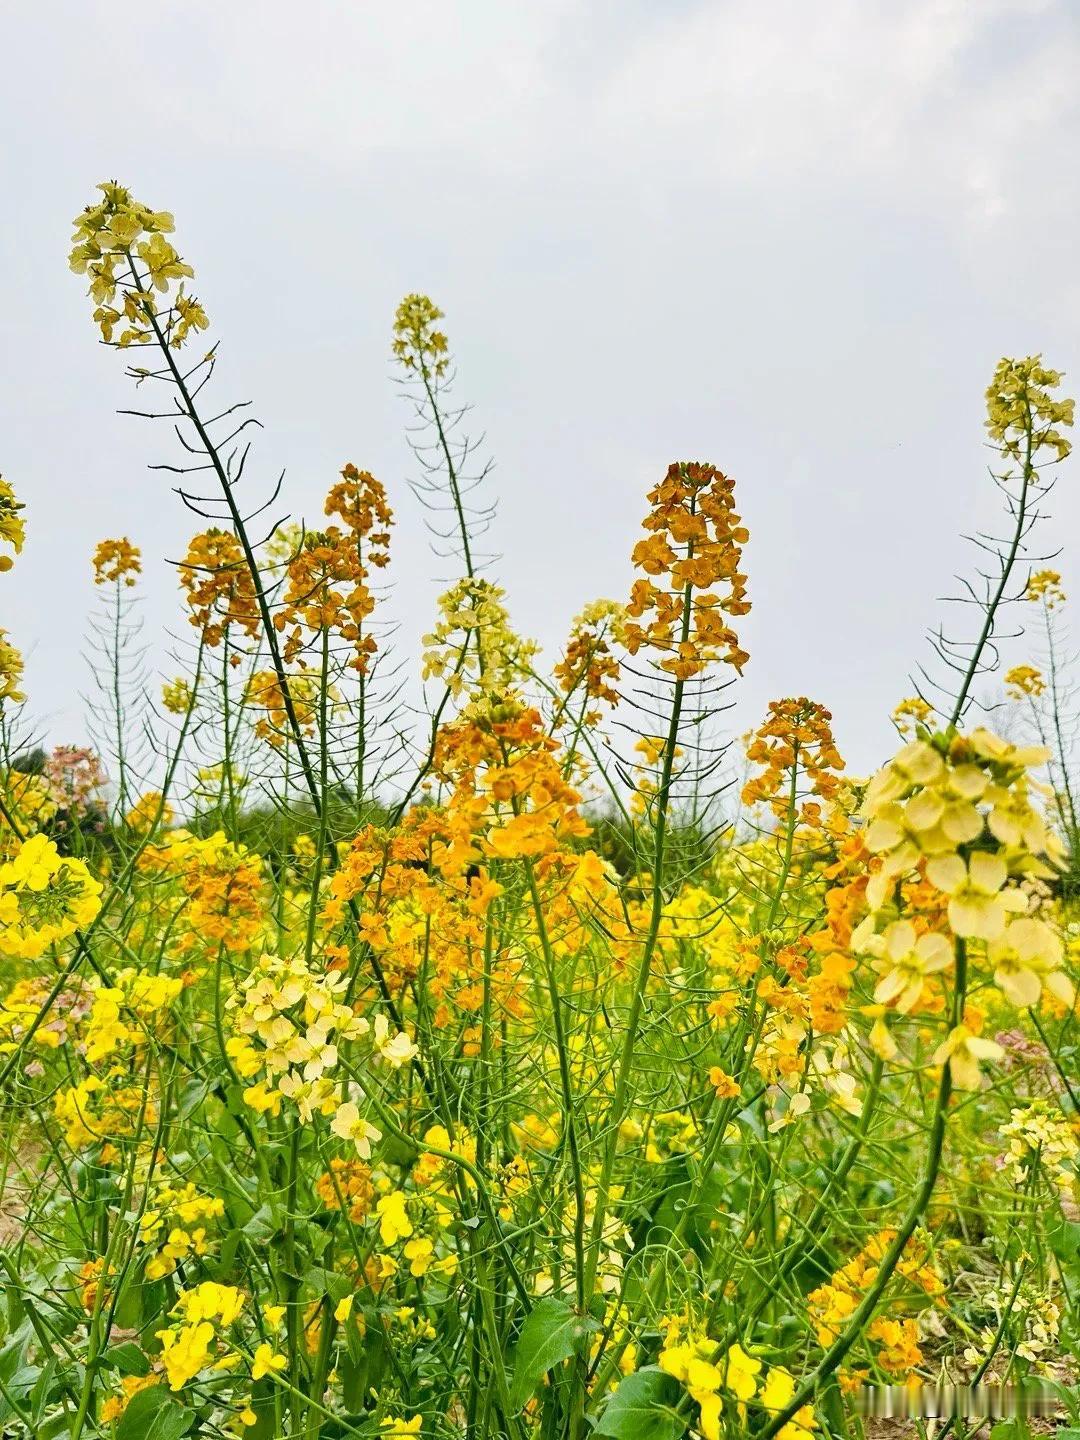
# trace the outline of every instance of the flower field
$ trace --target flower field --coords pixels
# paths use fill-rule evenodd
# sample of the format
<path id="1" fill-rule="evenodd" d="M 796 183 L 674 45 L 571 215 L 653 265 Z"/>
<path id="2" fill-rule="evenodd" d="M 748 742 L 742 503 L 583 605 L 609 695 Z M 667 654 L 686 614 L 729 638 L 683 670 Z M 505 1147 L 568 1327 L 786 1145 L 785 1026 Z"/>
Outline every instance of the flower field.
<path id="1" fill-rule="evenodd" d="M 802 1440 L 877 1435 L 873 1397 L 932 1385 L 1044 1388 L 1062 1434 L 1079 1435 L 1080 1218 L 1076 968 L 1080 931 L 1067 603 L 1041 523 L 1074 418 L 1060 375 L 1037 357 L 1001 360 L 988 383 L 986 428 L 1001 534 L 979 536 L 961 599 L 897 689 L 896 742 L 873 775 L 850 776 L 818 698 L 780 697 L 741 739 L 726 715 L 749 656 L 739 636 L 754 590 L 735 480 L 704 460 L 667 463 L 625 524 L 635 577 L 628 595 L 583 602 L 561 654 L 550 661 L 514 629 L 496 569 L 479 552 L 497 497 L 493 477 L 472 470 L 443 315 L 427 296 L 407 295 L 392 324 L 392 359 L 407 402 L 419 478 L 396 494 L 352 462 L 329 478 L 323 514 L 278 524 L 279 489 L 255 480 L 250 412 L 215 392 L 216 350 L 171 218 L 111 182 L 76 220 L 71 258 L 101 342 L 117 351 L 182 527 L 175 669 L 149 680 L 134 609 L 146 559 L 130 537 L 87 541 L 101 611 L 94 623 L 96 747 L 34 748 L 17 635 L 0 630 L 0 1270 L 0 1434 L 44 1440 L 413 1436 L 459 1440 Z M 418 658 L 393 650 L 394 510 L 421 508 L 447 585 Z M 0 481 L 0 570 L 9 571 L 36 531 L 15 484 Z M 888 1433 L 975 1435 L 980 1421 L 961 1412 Z M 1045 1422 L 1009 1415 L 993 1420 L 993 1440 L 1019 1440 Z"/>

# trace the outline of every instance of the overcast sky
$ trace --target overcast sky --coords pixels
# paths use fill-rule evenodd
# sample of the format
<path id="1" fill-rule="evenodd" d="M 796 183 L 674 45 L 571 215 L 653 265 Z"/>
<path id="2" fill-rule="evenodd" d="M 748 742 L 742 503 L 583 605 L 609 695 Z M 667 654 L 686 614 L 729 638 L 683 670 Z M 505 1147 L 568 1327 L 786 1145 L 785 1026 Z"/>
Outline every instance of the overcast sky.
<path id="1" fill-rule="evenodd" d="M 807 693 L 833 709 L 838 741 L 856 771 L 878 762 L 892 742 L 888 718 L 966 552 L 958 533 L 994 513 L 981 430 L 984 389 L 999 354 L 1040 350 L 1080 386 L 1077 167 L 1080 10 L 1072 0 L 609 0 L 400 0 L 397 4 L 211 0 L 122 8 L 95 0 L 10 2 L 3 7 L 4 206 L 0 468 L 27 503 L 28 547 L 14 573 L 0 579 L 3 623 L 26 653 L 31 708 L 51 742 L 85 740 L 83 644 L 94 541 L 126 533 L 144 549 L 146 633 L 160 645 L 179 615 L 174 559 L 197 524 L 146 461 L 171 458 L 168 433 L 114 412 L 135 402 L 119 356 L 97 345 L 82 281 L 66 269 L 71 218 L 113 176 L 154 207 L 170 209 L 222 352 L 217 396 L 252 399 L 263 422 L 256 475 L 287 469 L 285 510 L 310 517 L 347 459 L 382 478 L 398 515 L 393 567 L 401 646 L 415 647 L 447 571 L 426 553 L 389 356 L 390 322 L 402 293 L 423 289 L 444 309 L 460 381 L 497 463 L 499 573 L 517 626 L 555 651 L 571 617 L 589 598 L 625 596 L 646 491 L 673 458 L 708 458 L 732 475 L 752 538 L 746 555 L 754 613 L 743 625 L 751 658 L 735 723 L 749 725 L 773 696 Z M 1066 586 L 1076 590 L 1080 473 L 1065 467 L 1054 504 Z"/>

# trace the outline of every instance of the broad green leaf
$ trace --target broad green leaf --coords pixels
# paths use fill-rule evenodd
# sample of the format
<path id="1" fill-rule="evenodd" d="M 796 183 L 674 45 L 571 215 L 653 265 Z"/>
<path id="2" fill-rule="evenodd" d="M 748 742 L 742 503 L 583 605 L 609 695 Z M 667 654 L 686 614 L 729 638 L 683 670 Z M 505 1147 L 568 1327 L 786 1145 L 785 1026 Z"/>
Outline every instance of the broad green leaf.
<path id="1" fill-rule="evenodd" d="M 687 1420 L 671 1412 L 679 1397 L 679 1388 L 673 1378 L 655 1367 L 647 1367 L 630 1374 L 622 1380 L 603 1411 L 594 1433 L 615 1440 L 677 1440 L 686 1430 Z"/>
<path id="2" fill-rule="evenodd" d="M 342 1326 L 342 1333 L 348 1355 L 354 1363 L 359 1364 L 365 1353 L 363 1341 L 363 1335 L 366 1331 L 366 1322 L 354 1315 L 347 1319 Z M 364 1326 L 363 1332 L 360 1325 Z"/>
<path id="3" fill-rule="evenodd" d="M 143 1302 L 146 1298 L 147 1285 L 136 1278 L 137 1272 L 133 1272 L 122 1284 L 115 1312 L 115 1322 L 118 1327 L 126 1329 L 138 1329 L 144 1320 Z M 148 1302 L 153 1304 L 151 1295 Z"/>
<path id="4" fill-rule="evenodd" d="M 106 1366 L 116 1369 L 125 1375 L 142 1377 L 149 1374 L 151 1368 L 149 1360 L 139 1346 L 129 1341 L 107 1349 L 103 1354 L 102 1361 Z"/>
<path id="5" fill-rule="evenodd" d="M 266 1244 L 276 1232 L 272 1212 L 269 1204 L 263 1204 L 251 1217 L 242 1228 L 244 1234 L 256 1244 Z"/>
<path id="6" fill-rule="evenodd" d="M 60 1412 L 39 1423 L 34 1431 L 34 1440 L 69 1440 L 73 1418 L 70 1413 Z"/>
<path id="7" fill-rule="evenodd" d="M 369 1373 L 368 1356 L 363 1352 L 358 1356 L 352 1354 L 350 1346 L 350 1352 L 340 1357 L 337 1368 L 342 1381 L 344 1403 L 347 1409 L 354 1413 L 362 1411 Z"/>
<path id="8" fill-rule="evenodd" d="M 249 1403 L 256 1416 L 256 1421 L 253 1426 L 244 1428 L 242 1440 L 274 1440 L 280 1433 L 281 1428 L 278 1415 L 281 1393 L 270 1380 L 261 1380 L 254 1385 Z"/>
<path id="9" fill-rule="evenodd" d="M 211 1082 L 204 1080 L 191 1080 L 183 1089 L 179 1098 L 178 1111 L 180 1118 L 186 1119 L 201 1105 L 205 1103 L 207 1097 L 213 1089 Z"/>
<path id="10" fill-rule="evenodd" d="M 524 1405 L 546 1373 L 581 1349 L 589 1333 L 599 1327 L 592 1317 L 578 1315 L 568 1303 L 555 1297 L 543 1297 L 536 1305 L 526 1320 L 518 1341 L 510 1393 L 510 1405 L 516 1410 Z"/>
<path id="11" fill-rule="evenodd" d="M 1078 1252 L 1080 1248 L 1080 1224 L 1061 1219 L 1056 1223 L 1047 1224 L 1047 1241 L 1056 1258 L 1062 1263 L 1069 1264 L 1071 1269 L 1075 1271 Z"/>
<path id="12" fill-rule="evenodd" d="M 195 1419 L 194 1412 L 181 1405 L 160 1385 L 137 1392 L 131 1399 L 117 1425 L 116 1432 L 117 1440 L 179 1440 L 188 1433 Z"/>
<path id="13" fill-rule="evenodd" d="M 24 1364 L 32 1332 L 28 1329 L 7 1343 L 0 1352 L 0 1380 L 9 1381 L 16 1371 Z"/>

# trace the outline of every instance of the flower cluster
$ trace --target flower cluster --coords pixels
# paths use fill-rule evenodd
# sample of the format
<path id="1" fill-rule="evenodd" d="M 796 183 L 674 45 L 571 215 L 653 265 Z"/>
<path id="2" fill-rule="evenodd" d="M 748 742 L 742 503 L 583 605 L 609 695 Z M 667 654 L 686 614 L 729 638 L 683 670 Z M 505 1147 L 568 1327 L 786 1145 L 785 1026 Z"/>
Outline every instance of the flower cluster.
<path id="1" fill-rule="evenodd" d="M 1025 591 L 1024 598 L 1031 603 L 1042 603 L 1049 611 L 1064 603 L 1066 597 L 1061 585 L 1061 574 L 1053 569 L 1043 569 L 1030 575 Z"/>
<path id="2" fill-rule="evenodd" d="M 139 798 L 125 817 L 126 824 L 138 835 L 150 834 L 158 826 L 167 827 L 173 819 L 173 811 L 159 791 L 148 791 Z"/>
<path id="3" fill-rule="evenodd" d="M 411 1277 L 420 1278 L 430 1273 L 445 1278 L 452 1276 L 458 1267 L 458 1256 L 442 1244 L 442 1230 L 452 1221 L 453 1211 L 445 1209 L 444 1190 L 437 1184 L 419 1194 L 391 1188 L 377 1201 L 374 1212 L 379 1228 L 379 1238 L 384 1251 L 378 1258 L 383 1278 L 396 1271 L 403 1261 Z M 438 1136 L 450 1150 L 449 1138 L 443 1130 Z M 392 1252 L 400 1245 L 401 1262 Z M 425 1222 L 428 1233 L 421 1233 Z"/>
<path id="4" fill-rule="evenodd" d="M 170 1390 L 177 1392 L 208 1368 L 223 1368 L 222 1363 L 230 1364 L 232 1356 L 224 1334 L 239 1320 L 245 1308 L 247 1297 L 237 1288 L 206 1281 L 191 1289 L 182 1290 L 172 1311 L 176 1322 L 156 1333 L 162 1348 L 162 1359 Z"/>
<path id="5" fill-rule="evenodd" d="M 0 789 L 3 793 L 4 809 L 0 816 L 0 855 L 11 856 L 26 835 L 45 829 L 58 813 L 56 794 L 43 775 L 27 771 L 9 769 L 0 773 Z"/>
<path id="6" fill-rule="evenodd" d="M 361 676 L 367 675 L 378 644 L 365 624 L 376 606 L 369 582 L 372 569 L 384 569 L 389 560 L 389 528 L 393 519 L 382 485 L 372 476 L 349 463 L 342 471 L 342 480 L 331 489 L 325 503 L 325 514 L 339 518 L 343 524 L 305 533 L 301 544 L 287 563 L 285 595 L 273 621 L 276 629 L 285 633 L 284 658 L 291 665 L 310 642 L 304 631 L 315 639 L 334 632 L 354 650 L 351 666 Z"/>
<path id="7" fill-rule="evenodd" d="M 371 1169 L 358 1159 L 343 1159 L 335 1157 L 331 1160 L 329 1169 L 320 1175 L 315 1185 L 315 1192 L 325 1208 L 331 1211 L 345 1210 L 353 1224 L 361 1224 L 373 1208 L 375 1194 Z"/>
<path id="8" fill-rule="evenodd" d="M 928 977 L 951 970 L 953 940 L 984 942 L 987 964 L 999 989 L 1017 1006 L 1036 1004 L 1044 987 L 1066 1004 L 1072 1003 L 1072 985 L 1064 971 L 1062 943 L 1047 921 L 1030 912 L 1029 882 L 1055 876 L 1061 845 L 1033 803 L 1029 769 L 1047 758 L 1043 749 L 1015 747 L 982 728 L 965 737 L 949 733 L 909 743 L 869 784 L 864 802 L 866 848 L 878 859 L 865 891 L 869 914 L 852 937 L 852 948 L 874 958 L 881 977 L 875 998 L 906 1011 L 916 1006 Z M 949 1062 L 957 1085 L 978 1084 L 978 1060 L 999 1054 L 997 1047 L 960 1024 L 939 1048 L 936 1063 Z M 914 919 L 898 918 L 897 897 L 905 884 L 924 883 L 927 890 L 923 913 Z"/>
<path id="9" fill-rule="evenodd" d="M 88 983 L 74 976 L 52 999 L 52 1005 L 45 1020 L 39 1024 L 39 1017 L 53 987 L 48 977 L 37 975 L 16 981 L 0 1003 L 0 1053 L 13 1053 L 34 1024 L 33 1043 L 42 1050 L 56 1050 L 82 1034 L 83 1023 L 93 1005 L 92 992 Z M 40 1073 L 40 1061 L 30 1061 L 34 1073 Z"/>
<path id="10" fill-rule="evenodd" d="M 795 1380 L 783 1366 L 772 1366 L 766 1371 L 762 1361 L 746 1352 L 737 1342 L 725 1351 L 685 1317 L 674 1317 L 663 1322 L 664 1338 L 658 1359 L 659 1369 L 681 1383 L 698 1407 L 698 1429 L 704 1440 L 721 1440 L 725 1399 L 737 1406 L 737 1413 L 745 1418 L 747 1404 L 752 1403 L 768 1414 L 783 1411 L 795 1393 Z M 807 1404 L 779 1432 L 779 1440 L 809 1440 L 817 1427 L 812 1407 Z"/>
<path id="11" fill-rule="evenodd" d="M 98 1157 L 102 1164 L 113 1163 L 119 1156 L 117 1143 L 135 1138 L 142 1126 L 152 1127 L 157 1121 L 159 1112 L 157 1099 L 141 1082 L 131 1083 L 131 1077 L 122 1067 L 113 1066 L 103 1075 L 91 1074 L 74 1084 L 58 1090 L 53 1099 L 53 1113 L 63 1132 L 66 1143 L 74 1152 L 99 1146 Z"/>
<path id="12" fill-rule="evenodd" d="M 6 700 L 18 705 L 26 698 L 20 687 L 23 670 L 22 655 L 9 639 L 7 630 L 0 626 L 0 712 Z M 16 499 L 11 485 L 0 477 L 0 543 L 10 546 L 15 556 L 21 552 L 25 535 L 25 524 L 19 512 L 23 508 Z M 10 570 L 14 562 L 12 555 L 0 554 L 0 572 Z"/>
<path id="13" fill-rule="evenodd" d="M 92 1065 L 111 1058 L 120 1050 L 138 1049 L 154 1038 L 167 1034 L 170 1020 L 169 1011 L 183 990 L 181 979 L 160 974 L 148 974 L 129 967 L 118 974 L 113 985 L 92 984 L 92 1006 L 84 1034 L 83 1048 L 86 1061 Z"/>
<path id="14" fill-rule="evenodd" d="M 712 466 L 695 462 L 675 462 L 647 497 L 652 508 L 642 525 L 650 534 L 633 548 L 632 563 L 649 577 L 634 581 L 623 633 L 624 644 L 632 655 L 644 648 L 661 653 L 660 669 L 683 681 L 700 674 L 710 662 L 723 659 L 740 673 L 748 658 L 727 618 L 747 615 L 746 578 L 739 569 L 748 534 L 734 510 L 734 481 Z"/>
<path id="15" fill-rule="evenodd" d="M 59 808 L 77 817 L 84 817 L 100 803 L 107 778 L 100 759 L 90 748 L 62 745 L 57 747 L 46 757 L 43 768 L 43 776 L 51 791 Z"/>
<path id="16" fill-rule="evenodd" d="M 1007 882 L 1034 876 L 1052 878 L 1062 845 L 1031 802 L 1030 768 L 1046 761 L 1045 749 L 1016 747 L 982 728 L 965 737 L 942 735 L 933 742 L 913 741 L 871 780 L 864 801 L 867 847 L 884 861 L 867 888 L 872 910 L 883 908 L 896 881 L 925 860 L 927 879 L 949 898 L 949 922 L 956 936 L 993 940 L 1003 935 L 1008 914 L 1027 911 L 1027 898 L 1015 884 L 1007 888 Z"/>
<path id="17" fill-rule="evenodd" d="M 179 567 L 180 582 L 190 610 L 190 623 L 199 630 L 206 645 L 215 649 L 234 627 L 247 639 L 256 639 L 260 629 L 259 607 L 254 584 L 240 541 L 234 532 L 212 528 L 194 536 Z M 239 664 L 239 656 L 234 654 L 231 658 L 234 664 Z"/>
<path id="18" fill-rule="evenodd" d="M 0 626 L 0 707 L 5 700 L 19 705 L 25 698 L 25 694 L 20 688 L 23 670 L 23 662 L 21 654 L 8 638 L 8 632 Z"/>
<path id="19" fill-rule="evenodd" d="M 1005 457 L 1029 464 L 1034 453 L 1044 449 L 1051 450 L 1056 460 L 1064 459 L 1070 452 L 1071 446 L 1058 427 L 1071 427 L 1074 422 L 1074 403 L 1073 399 L 1055 400 L 1050 392 L 1061 384 L 1062 373 L 1042 366 L 1040 355 L 1019 359 L 1004 358 L 998 364 L 986 394 L 988 416 L 986 429 Z M 1025 454 L 1029 434 L 1032 455 Z"/>
<path id="20" fill-rule="evenodd" d="M 747 750 L 747 759 L 753 764 L 764 767 L 762 773 L 748 780 L 742 791 L 743 802 L 748 805 L 767 803 L 777 818 L 782 819 L 792 810 L 795 801 L 802 799 L 799 816 L 803 824 L 818 826 L 822 823 L 820 802 L 831 803 L 837 795 L 839 786 L 838 772 L 844 770 L 844 762 L 835 744 L 831 729 L 831 713 L 819 704 L 803 697 L 770 701 L 766 719 L 754 734 Z M 809 785 L 809 792 L 816 800 L 809 799 L 799 785 L 800 771 Z"/>
<path id="21" fill-rule="evenodd" d="M 256 735 L 276 748 L 281 748 L 294 736 L 289 716 L 290 705 L 295 723 L 303 734 L 310 735 L 315 727 L 318 714 L 319 685 L 318 676 L 301 671 L 287 676 L 284 685 L 275 670 L 260 670 L 250 677 L 244 695 L 245 704 L 261 712 L 254 726 Z"/>
<path id="22" fill-rule="evenodd" d="M 1041 673 L 1036 667 L 1026 664 L 1013 667 L 1005 673 L 1004 678 L 1007 693 L 1012 699 L 1036 698 L 1045 692 L 1046 684 Z"/>
<path id="23" fill-rule="evenodd" d="M 184 830 L 169 831 L 160 845 L 149 845 L 139 858 L 140 870 L 177 877 L 185 901 L 183 917 L 187 927 L 189 944 L 221 944 L 228 952 L 239 953 L 252 948 L 264 925 L 264 881 L 262 857 L 229 840 L 219 831 L 207 837 L 197 837 Z M 161 796 L 154 796 L 152 815 L 156 813 Z"/>
<path id="24" fill-rule="evenodd" d="M 162 687 L 162 703 L 165 709 L 174 715 L 184 715 L 191 709 L 193 702 L 193 691 L 190 683 L 184 676 L 178 676 L 164 683 Z"/>
<path id="25" fill-rule="evenodd" d="M 51 946 L 69 938 L 95 918 L 101 907 L 101 886 L 82 860 L 60 855 L 55 844 L 43 835 L 37 833 L 20 844 L 13 858 L 0 865 L 0 954 L 27 959 L 38 959 Z"/>
<path id="26" fill-rule="evenodd" d="M 398 306 L 394 319 L 392 349 L 394 355 L 406 371 L 415 372 L 426 378 L 443 378 L 449 365 L 447 336 L 435 327 L 444 315 L 427 296 L 413 293 L 406 296 Z"/>
<path id="27" fill-rule="evenodd" d="M 224 1201 L 219 1197 L 200 1193 L 192 1182 L 176 1183 L 166 1180 L 158 1183 L 153 1190 L 152 1203 L 143 1212 L 139 1220 L 138 1241 L 146 1252 L 144 1271 L 148 1280 L 160 1279 L 175 1272 L 185 1261 L 210 1254 L 212 1247 L 207 1228 L 224 1217 Z"/>
<path id="28" fill-rule="evenodd" d="M 184 282 L 195 274 L 165 237 L 175 228 L 172 214 L 155 211 L 136 200 L 128 189 L 113 181 L 98 185 L 103 198 L 74 218 L 74 244 L 68 261 L 73 272 L 89 276 L 89 294 L 95 306 L 93 316 L 105 343 L 123 347 L 151 342 L 159 335 L 174 348 L 179 348 L 192 332 L 207 328 L 209 322 L 199 302 L 185 293 Z M 115 331 L 123 323 L 124 328 L 114 340 Z M 161 309 L 159 296 L 169 302 Z"/>
<path id="29" fill-rule="evenodd" d="M 977 1338 L 979 1343 L 966 1348 L 963 1357 L 966 1363 L 982 1370 L 986 1362 L 992 1361 L 1001 1354 L 1001 1339 L 1008 1329 L 1013 1332 L 1016 1356 L 1037 1368 L 1036 1373 L 1054 1376 L 1050 1364 L 1059 1341 L 1062 1317 L 1061 1306 L 1051 1295 L 1029 1284 L 1021 1284 L 1017 1287 L 993 1288 L 985 1297 L 984 1301 L 992 1321 L 980 1330 Z"/>
<path id="30" fill-rule="evenodd" d="M 364 945 L 374 953 L 389 984 L 397 987 L 414 981 L 424 963 L 435 1007 L 432 1021 L 439 1030 L 451 1024 L 456 1013 L 453 999 L 468 1013 L 475 1012 L 482 992 L 484 916 L 493 896 L 501 892 L 482 871 L 466 883 L 462 876 L 469 864 L 482 861 L 467 817 L 451 819 L 427 807 L 411 812 L 402 828 L 392 833 L 368 826 L 352 841 L 331 881 L 323 915 L 329 927 L 354 919 Z M 512 1005 L 517 982 L 515 968 L 493 955 L 487 976 L 493 1003 L 499 1010 Z"/>
<path id="31" fill-rule="evenodd" d="M 12 555 L 0 554 L 0 572 L 12 569 L 13 557 L 21 553 L 25 538 L 25 523 L 20 512 L 24 508 L 17 499 L 11 484 L 0 476 L 0 543 L 8 546 L 12 550 Z"/>
<path id="32" fill-rule="evenodd" d="M 442 678 L 452 696 L 469 695 L 473 711 L 501 701 L 518 690 L 537 648 L 533 643 L 520 638 L 510 627 L 502 589 L 487 580 L 466 578 L 458 582 L 438 599 L 440 619 L 434 631 L 424 637 L 423 678 Z"/>
<path id="33" fill-rule="evenodd" d="M 442 729 L 435 752 L 436 771 L 456 786 L 448 821 L 450 839 L 463 847 L 450 865 L 463 866 L 483 857 L 506 859 L 552 855 L 570 839 L 588 834 L 588 827 L 579 813 L 580 793 L 566 781 L 556 756 L 560 744 L 547 734 L 539 711 L 506 705 L 501 716 L 481 726 L 468 719 Z"/>
<path id="34" fill-rule="evenodd" d="M 1061 1114 L 1059 1108 L 1044 1100 L 1036 1100 L 1022 1108 L 1013 1108 L 1009 1122 L 1001 1127 L 1001 1135 L 1009 1143 L 999 1163 L 1017 1189 L 1026 1186 L 1033 1167 L 1037 1167 L 1063 1191 L 1067 1191 L 1077 1182 L 1077 1163 L 1080 1147 L 1075 1130 Z"/>
<path id="35" fill-rule="evenodd" d="M 625 617 L 625 608 L 611 601 L 600 600 L 586 607 L 574 620 L 564 655 L 554 668 L 555 678 L 568 699 L 579 691 L 589 701 L 610 706 L 618 705 L 620 697 L 617 688 L 621 672 L 620 662 L 612 650 L 610 642 L 619 636 Z M 586 725 L 596 725 L 602 716 L 599 708 L 584 712 L 583 720 Z"/>
<path id="36" fill-rule="evenodd" d="M 275 956 L 263 956 L 228 1002 L 235 1032 L 227 1042 L 227 1053 L 240 1078 L 250 1082 L 244 1092 L 245 1103 L 261 1112 L 279 1113 L 283 1099 L 292 1102 L 305 1124 L 317 1113 L 329 1116 L 339 1109 L 332 1073 L 337 1066 L 339 1045 L 367 1034 L 370 1024 L 340 999 L 348 987 L 345 975 L 316 975 L 299 959 L 288 961 Z"/>
<path id="37" fill-rule="evenodd" d="M 160 1385 L 160 1376 L 151 1370 L 147 1375 L 128 1375 L 120 1378 L 120 1395 L 110 1395 L 104 1402 L 101 1408 L 100 1417 L 103 1423 L 109 1423 L 119 1420 L 125 1413 L 132 1399 L 142 1391 Z"/>
<path id="38" fill-rule="evenodd" d="M 903 738 L 910 738 L 918 727 L 928 725 L 933 712 L 931 705 L 919 696 L 913 696 L 901 700 L 893 710 L 891 717 L 896 729 Z"/>
<path id="39" fill-rule="evenodd" d="M 126 536 L 118 539 L 107 539 L 98 543 L 92 561 L 95 585 L 110 583 L 122 584 L 129 588 L 135 586 L 137 577 L 142 571 L 141 552 Z"/>
<path id="40" fill-rule="evenodd" d="M 883 1258 L 896 1237 L 895 1230 L 888 1229 L 875 1233 L 855 1257 L 835 1272 L 828 1282 L 808 1293 L 807 1304 L 819 1343 L 827 1347 L 836 1340 L 866 1292 L 875 1281 Z M 903 1303 L 905 1292 L 921 1305 L 928 1298 L 935 1300 L 942 1295 L 944 1287 L 938 1273 L 930 1262 L 925 1238 L 918 1237 L 902 1254 L 893 1274 L 893 1309 Z M 915 1342 L 916 1329 L 913 1321 L 877 1316 L 867 1337 L 883 1346 L 877 1360 L 881 1368 L 892 1374 L 905 1375 L 922 1363 L 922 1356 Z"/>
<path id="41" fill-rule="evenodd" d="M 834 1273 L 828 1283 L 811 1292 L 807 1299 L 818 1330 L 818 1341 L 823 1345 L 832 1344 L 838 1333 L 838 1326 L 856 1307 L 862 1296 L 876 1278 L 881 1261 L 896 1237 L 896 1231 L 887 1229 L 874 1234 L 856 1256 Z M 898 1279 L 931 1297 L 941 1295 L 944 1287 L 938 1274 L 928 1259 L 926 1236 L 917 1239 L 902 1255 L 895 1272 Z"/>

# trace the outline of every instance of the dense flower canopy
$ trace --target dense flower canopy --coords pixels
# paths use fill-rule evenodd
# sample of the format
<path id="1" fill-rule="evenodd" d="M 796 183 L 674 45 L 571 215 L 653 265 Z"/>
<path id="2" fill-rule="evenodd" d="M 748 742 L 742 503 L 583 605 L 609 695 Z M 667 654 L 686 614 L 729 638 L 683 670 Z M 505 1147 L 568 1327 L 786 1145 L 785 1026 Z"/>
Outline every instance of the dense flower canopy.
<path id="1" fill-rule="evenodd" d="M 200 519 L 176 567 L 183 612 L 164 675 L 149 673 L 137 614 L 145 557 L 128 535 L 89 545 L 98 606 L 100 747 L 27 743 L 19 655 L 0 630 L 0 1093 L 7 1108 L 0 1200 L 18 1197 L 18 1223 L 0 1235 L 7 1289 L 0 1360 L 0 1427 L 16 1436 L 417 1436 L 435 1440 L 816 1440 L 856 1434 L 872 1388 L 1069 1376 L 1078 1356 L 1080 1125 L 1074 1082 L 1078 846 L 1060 573 L 1029 564 L 1027 542 L 1074 415 L 1039 356 L 1000 362 L 987 393 L 987 428 L 1011 535 L 979 556 L 988 589 L 967 648 L 936 638 L 945 677 L 920 668 L 891 715 L 896 734 L 873 775 L 849 776 L 823 700 L 784 694 L 735 746 L 723 696 L 750 661 L 739 632 L 750 605 L 735 481 L 709 462 L 673 461 L 650 489 L 628 597 L 567 606 L 568 640 L 552 658 L 514 627 L 512 593 L 474 543 L 492 513 L 470 459 L 441 310 L 418 292 L 397 308 L 391 340 L 423 480 L 414 486 L 445 570 L 414 678 L 395 634 L 389 546 L 402 489 L 346 463 L 311 526 L 247 491 L 247 422 L 202 398 L 216 361 L 175 355 L 209 325 L 164 213 L 112 181 L 78 218 L 71 267 L 86 279 L 101 339 L 144 359 L 129 376 L 164 388 L 181 449 L 179 496 Z M 0 480 L 0 572 L 23 550 L 27 529 L 12 487 Z M 1005 606 L 1036 629 L 1035 649 L 1003 659 Z"/>

